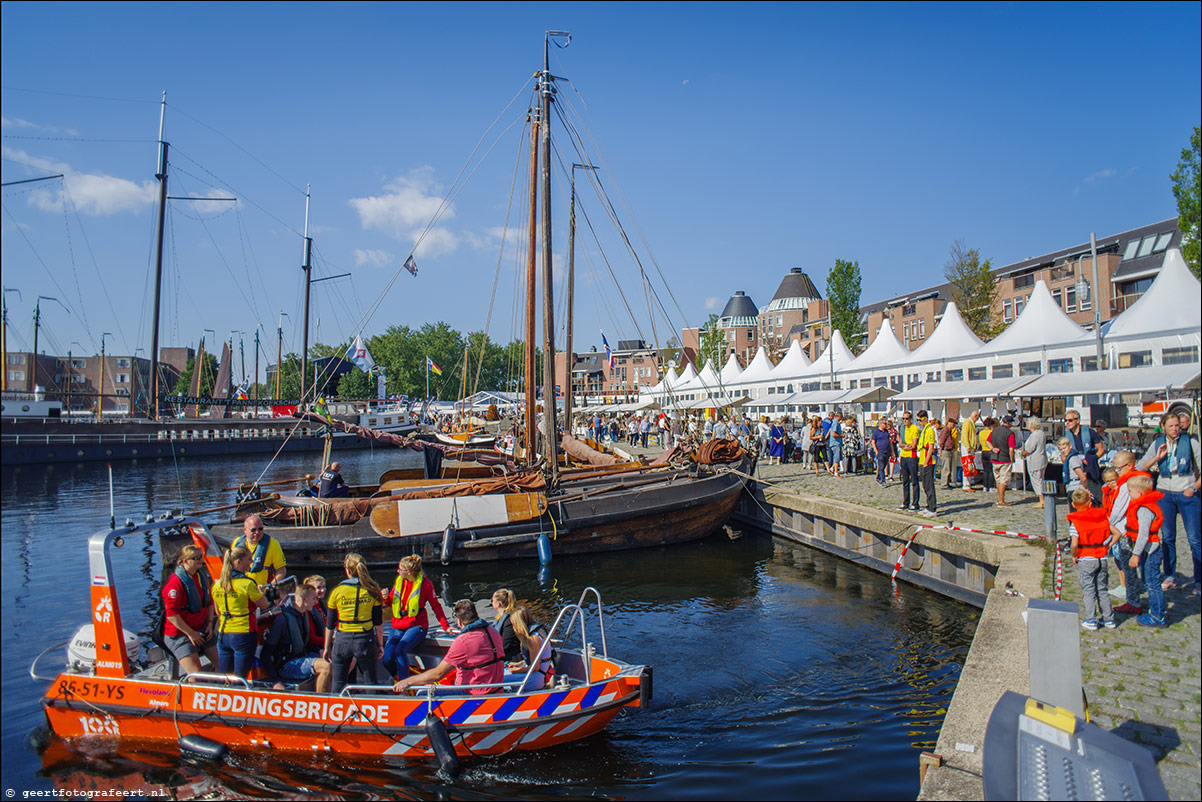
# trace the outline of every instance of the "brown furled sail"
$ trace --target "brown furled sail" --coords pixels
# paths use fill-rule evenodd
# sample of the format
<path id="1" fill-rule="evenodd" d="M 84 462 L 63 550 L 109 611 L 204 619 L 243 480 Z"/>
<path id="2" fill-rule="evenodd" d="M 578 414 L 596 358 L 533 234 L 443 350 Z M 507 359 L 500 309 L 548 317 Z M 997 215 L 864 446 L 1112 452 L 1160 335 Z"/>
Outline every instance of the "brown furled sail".
<path id="1" fill-rule="evenodd" d="M 231 392 L 232 352 L 228 341 L 223 343 L 222 354 L 218 374 L 211 394 L 213 398 L 230 398 Z M 229 408 L 227 404 L 221 407 L 214 405 L 209 408 L 211 413 L 220 409 L 223 417 L 228 417 Z"/>
<path id="2" fill-rule="evenodd" d="M 429 448 L 441 451 L 447 457 L 466 462 L 476 462 L 482 465 L 503 466 L 507 473 L 516 473 L 518 469 L 512 459 L 495 451 L 484 449 L 462 449 L 435 442 L 429 442 L 388 432 L 380 431 L 310 412 L 296 414 L 297 418 L 315 423 L 378 442 L 418 451 Z"/>
<path id="3" fill-rule="evenodd" d="M 602 453 L 593 448 L 586 443 L 569 435 L 564 435 L 561 441 L 561 447 L 568 456 L 575 460 L 596 466 L 614 465 L 626 462 L 615 455 Z"/>
<path id="4" fill-rule="evenodd" d="M 204 366 L 204 340 L 202 336 L 199 342 L 198 349 L 193 364 L 193 371 L 188 396 L 195 398 L 200 396 L 201 376 Z M 185 412 L 185 417 L 191 418 L 195 418 L 199 416 L 199 405 L 193 404 L 186 407 Z"/>

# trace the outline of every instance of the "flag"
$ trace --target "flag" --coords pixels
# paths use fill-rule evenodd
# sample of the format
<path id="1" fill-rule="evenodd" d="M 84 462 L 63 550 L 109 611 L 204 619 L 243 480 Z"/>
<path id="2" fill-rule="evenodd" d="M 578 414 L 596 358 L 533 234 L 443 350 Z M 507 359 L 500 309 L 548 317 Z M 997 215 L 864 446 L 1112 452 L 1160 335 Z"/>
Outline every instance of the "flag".
<path id="1" fill-rule="evenodd" d="M 240 385 L 236 390 L 234 396 L 236 400 L 247 400 L 248 398 L 247 391 L 249 387 L 249 379 Z"/>
<path id="2" fill-rule="evenodd" d="M 603 332 L 601 334 L 607 362 L 611 371 L 615 369 L 616 362 L 611 349 Z"/>
<path id="3" fill-rule="evenodd" d="M 365 372 L 369 372 L 375 367 L 375 363 L 363 341 L 361 335 L 357 335 L 346 353 L 346 359 L 350 361 Z"/>
<path id="4" fill-rule="evenodd" d="M 427 371 L 433 372 L 437 375 L 441 376 L 442 372 L 440 368 L 427 356 Z"/>
<path id="5" fill-rule="evenodd" d="M 414 258 L 411 254 L 402 266 L 414 276 L 419 272 L 415 262 Z"/>

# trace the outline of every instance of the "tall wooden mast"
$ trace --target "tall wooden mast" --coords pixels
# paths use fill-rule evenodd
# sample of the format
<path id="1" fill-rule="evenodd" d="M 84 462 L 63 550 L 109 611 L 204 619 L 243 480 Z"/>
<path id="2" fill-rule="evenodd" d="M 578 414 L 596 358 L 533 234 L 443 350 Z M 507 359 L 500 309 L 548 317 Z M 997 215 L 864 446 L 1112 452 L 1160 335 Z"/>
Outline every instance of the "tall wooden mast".
<path id="1" fill-rule="evenodd" d="M 535 313 L 536 277 L 538 156 L 539 127 L 540 121 L 539 110 L 536 106 L 531 113 L 530 197 L 528 244 L 525 371 L 526 420 L 525 424 L 526 444 L 526 459 L 531 462 L 537 452 L 535 380 Z"/>
<path id="2" fill-rule="evenodd" d="M 542 127 L 542 173 L 543 195 L 542 215 L 543 261 L 543 343 L 544 453 L 547 458 L 549 483 L 554 484 L 558 471 L 558 439 L 556 421 L 557 406 L 555 387 L 555 343 L 551 206 L 551 172 L 550 105 L 552 101 L 554 79 L 549 70 L 549 44 L 552 36 L 567 36 L 566 32 L 546 31 L 544 41 L 544 66 L 540 79 L 540 92 Z"/>
<path id="3" fill-rule="evenodd" d="M 161 294 L 165 214 L 168 186 L 167 170 L 169 145 L 163 139 L 165 111 L 165 90 L 162 97 L 159 138 L 159 156 L 158 169 L 155 176 L 159 183 L 159 195 L 156 234 L 156 261 L 150 357 L 150 396 L 149 400 L 150 416 L 155 421 L 159 416 L 159 325 Z"/>

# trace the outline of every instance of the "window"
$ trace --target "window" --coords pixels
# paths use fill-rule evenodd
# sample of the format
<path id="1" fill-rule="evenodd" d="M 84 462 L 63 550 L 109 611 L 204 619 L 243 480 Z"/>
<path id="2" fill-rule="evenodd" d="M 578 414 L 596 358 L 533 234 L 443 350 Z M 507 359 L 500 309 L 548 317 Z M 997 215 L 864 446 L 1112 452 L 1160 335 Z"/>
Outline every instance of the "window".
<path id="1" fill-rule="evenodd" d="M 1037 375 L 1041 375 L 1041 364 L 1038 360 L 1031 362 L 1025 362 L 1019 363 L 1019 376 Z"/>
<path id="2" fill-rule="evenodd" d="M 116 361 L 116 368 L 126 368 L 130 367 L 130 360 L 127 358 L 118 358 Z"/>
<path id="3" fill-rule="evenodd" d="M 936 371 L 934 372 L 928 372 L 926 375 L 926 381 L 931 382 L 941 382 L 941 373 Z"/>
<path id="4" fill-rule="evenodd" d="M 113 380 L 117 383 L 129 383 L 129 373 L 116 373 Z"/>
<path id="5" fill-rule="evenodd" d="M 1135 258 L 1139 243 L 1138 239 L 1129 242 L 1126 248 L 1122 259 L 1127 260 Z"/>
<path id="6" fill-rule="evenodd" d="M 916 312 L 916 304 L 908 304 L 903 307 L 903 316 L 913 316 Z"/>
<path id="7" fill-rule="evenodd" d="M 1152 365 L 1151 350 L 1144 351 L 1120 353 L 1118 365 L 1119 369 L 1148 366 Z"/>
<path id="8" fill-rule="evenodd" d="M 1079 307 L 1081 311 L 1085 311 L 1091 309 L 1092 305 L 1092 301 L 1089 297 L 1080 301 Z"/>
<path id="9" fill-rule="evenodd" d="M 82 369 L 86 368 L 86 361 L 82 359 L 72 359 L 71 364 L 72 368 L 77 369 Z"/>
<path id="10" fill-rule="evenodd" d="M 992 369 L 992 375 L 994 379 L 1009 378 L 1013 377 L 1013 364 L 1007 364 L 1005 365 L 995 365 Z"/>
<path id="11" fill-rule="evenodd" d="M 985 367 L 968 368 L 968 381 L 979 381 L 987 379 L 987 368 Z"/>
<path id="12" fill-rule="evenodd" d="M 1075 287 L 1067 287 L 1065 293 L 1065 307 L 1067 312 L 1073 312 L 1077 310 L 1076 291 Z"/>
<path id="13" fill-rule="evenodd" d="M 1151 253 L 1156 241 L 1156 236 L 1154 235 L 1143 238 L 1137 256 L 1142 257 L 1146 256 Z"/>
<path id="14" fill-rule="evenodd" d="M 1014 300 L 1014 314 L 1016 319 L 1020 315 L 1023 309 L 1024 305 L 1024 299 L 1020 297 Z"/>
<path id="15" fill-rule="evenodd" d="M 888 379 L 885 377 L 878 377 L 873 380 L 873 386 L 879 386 L 883 387 L 888 385 Z M 900 381 L 899 376 L 896 380 Z"/>
<path id="16" fill-rule="evenodd" d="M 1003 321 L 1009 323 L 1012 319 L 1012 309 L 1010 300 L 1005 300 L 1003 303 Z"/>
<path id="17" fill-rule="evenodd" d="M 1151 276 L 1145 278 L 1119 283 L 1118 287 L 1120 295 L 1136 295 L 1141 294 L 1147 290 L 1153 282 L 1155 277 Z"/>
<path id="18" fill-rule="evenodd" d="M 1060 266 L 1052 268 L 1050 275 L 1051 281 L 1058 281 L 1070 279 L 1076 274 L 1073 263 L 1067 263 Z"/>
<path id="19" fill-rule="evenodd" d="M 783 326 L 783 315 L 778 314 L 776 318 L 776 326 L 779 327 Z"/>
<path id="20" fill-rule="evenodd" d="M 775 394 L 775 387 L 768 387 L 766 392 L 770 395 Z"/>
<path id="21" fill-rule="evenodd" d="M 1015 290 L 1021 289 L 1034 286 L 1035 280 L 1035 273 L 1030 273 L 1022 276 L 1018 276 L 1013 279 L 1013 286 Z"/>
<path id="22" fill-rule="evenodd" d="M 1081 369 L 1083 372 L 1094 371 L 1098 370 L 1097 361 L 1097 356 L 1091 357 L 1081 357 Z M 1103 369 L 1108 369 L 1108 356 L 1104 355 L 1103 362 Z"/>
<path id="23" fill-rule="evenodd" d="M 1162 364 L 1167 365 L 1198 363 L 1199 359 L 1199 350 L 1198 346 L 1165 348 L 1162 353 Z"/>
<path id="24" fill-rule="evenodd" d="M 925 319 L 920 319 L 918 322 L 918 335 L 919 339 L 925 338 Z"/>
<path id="25" fill-rule="evenodd" d="M 1050 359 L 1048 362 L 1048 373 L 1071 373 L 1073 368 L 1073 363 L 1071 358 L 1065 358 L 1063 359 Z"/>
<path id="26" fill-rule="evenodd" d="M 945 380 L 949 382 L 958 381 L 962 381 L 964 372 L 963 369 L 956 369 L 954 370 L 949 370 L 945 372 Z"/>
<path id="27" fill-rule="evenodd" d="M 25 382 L 25 370 L 8 370 L 8 376 L 7 374 L 8 381 L 14 381 Z"/>
<path id="28" fill-rule="evenodd" d="M 8 365 L 24 365 L 26 362 L 26 358 L 24 354 L 10 354 L 7 359 Z"/>
<path id="29" fill-rule="evenodd" d="M 872 386 L 872 379 L 861 379 L 859 385 L 860 389 L 871 388 Z M 885 380 L 883 378 L 879 380 L 883 384 Z"/>
<path id="30" fill-rule="evenodd" d="M 1058 307 L 1063 307 L 1062 298 L 1062 290 L 1058 288 L 1052 291 L 1052 295 L 1055 302 Z"/>
<path id="31" fill-rule="evenodd" d="M 1160 234 L 1154 247 L 1152 252 L 1157 253 L 1166 250 L 1168 247 L 1172 237 L 1172 232 L 1168 233 Z"/>
<path id="32" fill-rule="evenodd" d="M 736 338 L 736 333 L 733 329 L 728 331 L 728 342 L 734 342 Z"/>

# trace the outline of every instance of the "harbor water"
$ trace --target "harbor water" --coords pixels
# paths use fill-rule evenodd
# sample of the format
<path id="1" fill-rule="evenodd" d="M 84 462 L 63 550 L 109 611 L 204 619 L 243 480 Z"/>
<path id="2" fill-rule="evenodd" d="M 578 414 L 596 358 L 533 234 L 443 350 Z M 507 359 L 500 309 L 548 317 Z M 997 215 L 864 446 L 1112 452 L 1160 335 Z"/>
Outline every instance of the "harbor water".
<path id="1" fill-rule="evenodd" d="M 3 783 L 7 799 L 56 788 L 68 793 L 120 791 L 148 797 L 429 798 L 553 798 L 589 796 L 632 799 L 729 798 L 913 799 L 918 793 L 918 753 L 933 746 L 977 625 L 977 610 L 845 562 L 754 530 L 718 532 L 697 544 L 556 560 L 542 579 L 534 561 L 427 568 L 437 590 L 446 599 L 487 597 L 496 587 L 509 587 L 549 623 L 558 605 L 575 601 L 586 586 L 598 587 L 606 604 L 608 649 L 622 660 L 654 666 L 654 699 L 650 710 L 628 710 L 597 736 L 548 751 L 464 760 L 464 772 L 453 780 L 440 776 L 433 763 L 382 759 L 351 767 L 336 759 L 241 753 L 219 768 L 182 761 L 173 743 L 156 752 L 121 750 L 102 739 L 68 749 L 47 733 L 39 699 L 45 687 L 28 676 L 29 662 L 44 648 L 69 639 L 88 618 L 87 536 L 109 524 L 109 478 L 103 463 L 10 469 L 3 472 Z M 218 488 L 258 477 L 263 464 L 230 457 L 185 461 L 135 461 L 114 466 L 113 491 L 117 522 L 168 509 L 203 509 L 233 500 Z M 162 569 L 157 541 L 138 536 L 112 554 L 125 629 L 144 632 L 155 609 Z M 386 468 L 418 465 L 415 454 L 363 449 L 341 460 L 350 483 L 373 483 Z M 274 478 L 316 472 L 312 455 L 295 455 L 272 466 Z"/>

